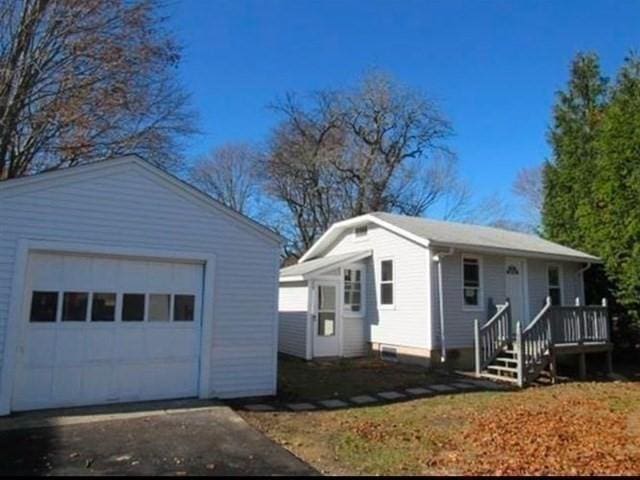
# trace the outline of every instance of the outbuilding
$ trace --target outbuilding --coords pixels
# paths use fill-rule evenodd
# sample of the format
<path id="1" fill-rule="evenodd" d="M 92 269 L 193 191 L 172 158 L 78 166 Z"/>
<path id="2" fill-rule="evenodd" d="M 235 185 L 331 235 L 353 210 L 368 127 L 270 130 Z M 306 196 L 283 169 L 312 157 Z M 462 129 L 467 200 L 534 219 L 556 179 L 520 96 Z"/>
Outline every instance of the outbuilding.
<path id="1" fill-rule="evenodd" d="M 175 177 L 137 157 L 126 157 L 0 182 L 0 415 L 22 410 L 188 397 L 225 398 L 275 394 L 277 366 L 277 300 L 280 239 L 273 231 L 229 209 Z"/>

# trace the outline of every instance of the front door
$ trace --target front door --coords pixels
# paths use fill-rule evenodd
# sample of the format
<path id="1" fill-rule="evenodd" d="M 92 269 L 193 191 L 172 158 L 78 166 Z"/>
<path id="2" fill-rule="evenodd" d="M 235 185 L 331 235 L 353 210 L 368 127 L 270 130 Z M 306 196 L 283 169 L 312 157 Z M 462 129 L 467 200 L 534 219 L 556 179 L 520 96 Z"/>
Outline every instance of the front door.
<path id="1" fill-rule="evenodd" d="M 512 318 L 513 327 L 518 321 L 524 327 L 528 321 L 526 317 L 526 297 L 524 284 L 525 272 L 525 260 L 517 258 L 507 258 L 505 267 L 506 283 L 506 296 L 509 300 L 511 304 Z"/>
<path id="2" fill-rule="evenodd" d="M 333 282 L 317 282 L 315 290 L 314 313 L 313 317 L 314 321 L 313 325 L 314 333 L 314 357 L 339 356 L 338 330 L 338 298 L 337 294 L 338 288 L 338 284 Z"/>

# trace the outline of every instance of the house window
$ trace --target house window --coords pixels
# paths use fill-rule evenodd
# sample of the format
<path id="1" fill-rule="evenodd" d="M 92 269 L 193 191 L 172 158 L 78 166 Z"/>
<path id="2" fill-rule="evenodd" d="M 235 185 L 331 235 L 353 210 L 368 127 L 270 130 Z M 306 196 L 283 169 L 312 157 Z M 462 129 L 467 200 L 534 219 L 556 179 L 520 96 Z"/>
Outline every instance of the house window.
<path id="1" fill-rule="evenodd" d="M 30 315 L 30 322 L 55 322 L 56 320 L 58 300 L 58 292 L 34 291 L 32 294 L 32 299 Z"/>
<path id="2" fill-rule="evenodd" d="M 465 307 L 480 307 L 481 303 L 481 285 L 480 262 L 478 258 L 468 257 L 463 257 L 463 299 Z"/>
<path id="3" fill-rule="evenodd" d="M 93 296 L 92 302 L 91 321 L 104 321 L 111 322 L 115 320 L 115 315 L 116 293 L 94 293 Z"/>
<path id="4" fill-rule="evenodd" d="M 369 226 L 366 225 L 362 226 L 356 227 L 355 226 L 354 231 L 355 238 L 362 238 L 366 236 L 368 232 L 368 227 Z"/>
<path id="5" fill-rule="evenodd" d="M 380 264 L 380 305 L 393 305 L 394 301 L 394 275 L 393 260 L 382 260 Z"/>
<path id="6" fill-rule="evenodd" d="M 88 293 L 84 292 L 65 292 L 63 296 L 63 304 L 62 321 L 85 321 L 87 315 L 88 297 Z"/>
<path id="7" fill-rule="evenodd" d="M 551 299 L 552 305 L 561 305 L 562 301 L 562 294 L 560 268 L 556 265 L 548 265 L 548 295 Z"/>
<path id="8" fill-rule="evenodd" d="M 361 303 L 362 299 L 362 273 L 361 269 L 344 269 L 344 308 L 353 312 L 361 312 L 362 307 Z"/>

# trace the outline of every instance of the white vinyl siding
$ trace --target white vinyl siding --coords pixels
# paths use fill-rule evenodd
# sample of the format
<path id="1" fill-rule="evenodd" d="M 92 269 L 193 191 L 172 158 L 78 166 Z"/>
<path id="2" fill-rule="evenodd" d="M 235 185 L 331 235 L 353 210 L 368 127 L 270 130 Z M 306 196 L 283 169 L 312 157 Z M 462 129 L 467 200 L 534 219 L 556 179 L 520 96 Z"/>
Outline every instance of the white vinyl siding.
<path id="1" fill-rule="evenodd" d="M 280 285 L 279 292 L 279 351 L 291 355 L 302 358 L 307 358 L 307 340 L 309 293 L 309 289 L 306 282 L 297 282 L 293 284 L 284 283 Z"/>
<path id="2" fill-rule="evenodd" d="M 0 237 L 0 348 L 7 348 L 4 341 L 17 245 L 20 239 L 31 239 L 72 242 L 127 248 L 153 249 L 186 252 L 204 252 L 216 255 L 213 300 L 214 316 L 203 321 L 212 322 L 211 395 L 224 397 L 274 393 L 276 372 L 275 353 L 276 339 L 278 262 L 279 246 L 228 214 L 210 207 L 163 178 L 132 162 L 108 165 L 86 174 L 71 174 L 63 178 L 22 186 L 18 195 L 11 189 L 0 191 L 2 210 Z"/>
<path id="3" fill-rule="evenodd" d="M 342 234 L 323 254 L 329 256 L 372 249 L 373 254 L 363 262 L 366 266 L 365 277 L 365 319 L 362 330 L 352 322 L 345 330 L 363 336 L 361 341 L 363 352 L 366 348 L 366 342 L 370 342 L 426 348 L 430 342 L 429 315 L 429 298 L 426 269 L 428 250 L 377 225 L 369 224 L 367 236 L 356 239 L 350 230 Z M 394 259 L 394 307 L 390 309 L 379 309 L 379 267 L 381 259 Z M 357 345 L 357 340 L 347 342 L 346 337 L 342 345 L 346 348 L 347 343 Z M 353 319 L 345 318 L 345 323 Z"/>

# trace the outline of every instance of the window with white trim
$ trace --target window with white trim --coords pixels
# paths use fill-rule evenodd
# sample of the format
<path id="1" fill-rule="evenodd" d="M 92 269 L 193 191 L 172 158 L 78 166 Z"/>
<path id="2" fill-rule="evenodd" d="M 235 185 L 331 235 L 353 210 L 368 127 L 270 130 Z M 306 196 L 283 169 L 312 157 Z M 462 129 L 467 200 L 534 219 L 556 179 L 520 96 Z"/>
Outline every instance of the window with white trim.
<path id="1" fill-rule="evenodd" d="M 344 309 L 353 312 L 362 312 L 362 289 L 363 273 L 362 269 L 356 268 L 344 268 Z"/>
<path id="2" fill-rule="evenodd" d="M 548 295 L 551 299 L 552 305 L 561 305 L 562 301 L 562 295 L 561 278 L 560 267 L 557 265 L 548 265 Z"/>
<path id="3" fill-rule="evenodd" d="M 394 305 L 394 271 L 393 260 L 381 260 L 380 265 L 380 305 Z"/>
<path id="4" fill-rule="evenodd" d="M 481 307 L 481 271 L 479 258 L 471 257 L 463 257 L 463 303 L 465 307 L 476 308 Z"/>

